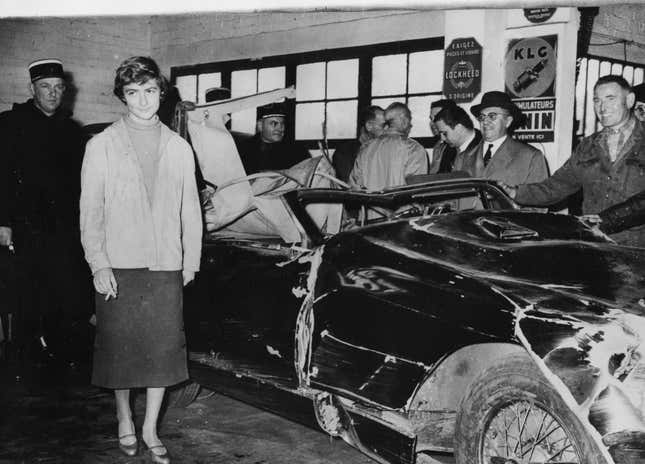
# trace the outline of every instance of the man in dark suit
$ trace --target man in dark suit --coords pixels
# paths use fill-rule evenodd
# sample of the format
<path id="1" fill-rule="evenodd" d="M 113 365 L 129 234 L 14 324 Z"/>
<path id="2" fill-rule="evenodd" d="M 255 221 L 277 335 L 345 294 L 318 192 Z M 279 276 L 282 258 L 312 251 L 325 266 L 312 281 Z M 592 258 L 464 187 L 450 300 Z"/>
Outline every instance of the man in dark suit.
<path id="1" fill-rule="evenodd" d="M 480 147 L 482 136 L 480 131 L 474 128 L 473 122 L 464 109 L 455 104 L 446 107 L 439 112 L 434 118 L 434 122 L 437 132 L 440 136 L 443 143 L 454 150 L 456 154 L 453 161 L 451 169 L 457 171 L 461 170 L 465 159 L 469 159 Z M 434 159 L 429 173 L 451 172 L 438 170 L 440 166 Z"/>
<path id="2" fill-rule="evenodd" d="M 432 160 L 428 171 L 430 174 L 452 172 L 457 154 L 455 148 L 446 142 L 441 136 L 436 124 L 435 118 L 444 108 L 456 106 L 456 101 L 448 99 L 441 99 L 431 103 L 429 119 L 429 125 L 433 136 L 430 142 L 430 146 L 432 149 Z"/>
<path id="3" fill-rule="evenodd" d="M 498 181 L 510 185 L 538 182 L 548 178 L 548 169 L 545 157 L 539 150 L 527 144 L 514 140 L 511 136 L 513 129 L 519 125 L 523 118 L 521 111 L 511 100 L 506 93 L 499 91 L 492 91 L 484 94 L 481 103 L 472 107 L 471 112 L 480 122 L 483 140 L 478 149 L 465 159 L 459 169 L 466 171 L 474 177 L 481 177 Z"/>

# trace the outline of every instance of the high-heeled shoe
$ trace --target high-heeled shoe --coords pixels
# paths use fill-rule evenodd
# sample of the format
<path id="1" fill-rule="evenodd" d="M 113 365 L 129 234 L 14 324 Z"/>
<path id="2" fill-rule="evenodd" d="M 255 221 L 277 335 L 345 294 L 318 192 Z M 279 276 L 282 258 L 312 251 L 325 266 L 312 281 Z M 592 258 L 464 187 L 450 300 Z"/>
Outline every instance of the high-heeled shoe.
<path id="1" fill-rule="evenodd" d="M 158 464 L 170 464 L 171 460 L 167 448 L 163 444 L 151 446 L 146 445 L 152 462 Z M 153 450 L 163 448 L 164 450 L 163 454 L 156 454 Z"/>
<path id="2" fill-rule="evenodd" d="M 118 437 L 119 449 L 127 456 L 131 457 L 137 455 L 138 451 L 138 441 L 136 438 L 136 434 L 132 433 L 133 434 L 126 434 Z M 122 440 L 129 437 L 135 437 L 135 441 L 131 444 L 123 444 Z"/>

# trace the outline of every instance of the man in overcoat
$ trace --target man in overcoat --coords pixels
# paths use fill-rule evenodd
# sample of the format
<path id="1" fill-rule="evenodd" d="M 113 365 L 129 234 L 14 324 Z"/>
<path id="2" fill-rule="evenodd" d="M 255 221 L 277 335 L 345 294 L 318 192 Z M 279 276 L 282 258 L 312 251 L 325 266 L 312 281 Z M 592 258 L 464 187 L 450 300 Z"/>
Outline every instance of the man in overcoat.
<path id="1" fill-rule="evenodd" d="M 0 113 L 0 246 L 15 248 L 18 272 L 20 308 L 16 308 L 17 318 L 22 321 L 17 331 L 25 352 L 50 357 L 53 351 L 75 350 L 67 345 L 74 326 L 85 326 L 90 313 L 89 274 L 82 260 L 78 225 L 80 185 L 80 172 L 85 138 L 79 125 L 71 119 L 71 113 L 61 107 L 66 84 L 62 63 L 54 58 L 34 62 L 29 65 L 29 88 L 32 98 L 23 103 L 14 104 L 12 110 Z M 65 352 L 66 357 L 75 353 Z"/>
<path id="2" fill-rule="evenodd" d="M 541 151 L 529 145 L 512 138 L 512 130 L 519 125 L 523 118 L 521 111 L 511 100 L 506 93 L 499 91 L 492 91 L 484 94 L 481 103 L 473 106 L 470 112 L 479 120 L 483 140 L 478 148 L 471 155 L 464 159 L 459 169 L 467 172 L 474 177 L 481 177 L 498 181 L 511 185 L 533 182 L 540 182 L 548 177 L 548 169 L 546 160 Z"/>

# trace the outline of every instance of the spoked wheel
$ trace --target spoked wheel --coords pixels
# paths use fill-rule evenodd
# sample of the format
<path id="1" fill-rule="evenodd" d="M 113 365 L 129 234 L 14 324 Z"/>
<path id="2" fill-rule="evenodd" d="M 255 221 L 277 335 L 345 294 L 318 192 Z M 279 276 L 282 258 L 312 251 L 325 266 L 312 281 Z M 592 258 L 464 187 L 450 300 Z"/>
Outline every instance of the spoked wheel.
<path id="1" fill-rule="evenodd" d="M 499 409 L 490 422 L 483 438 L 482 461 L 494 464 L 514 464 L 555 463 L 579 464 L 583 462 L 570 434 L 556 417 L 532 401 L 522 400 L 509 404 Z"/>
<path id="2" fill-rule="evenodd" d="M 560 395 L 544 377 L 528 355 L 514 355 L 506 358 L 485 370 L 470 386 L 462 402 L 458 413 L 455 436 L 455 456 L 458 464 L 598 464 L 606 462 L 597 446 L 578 418 L 566 405 Z"/>

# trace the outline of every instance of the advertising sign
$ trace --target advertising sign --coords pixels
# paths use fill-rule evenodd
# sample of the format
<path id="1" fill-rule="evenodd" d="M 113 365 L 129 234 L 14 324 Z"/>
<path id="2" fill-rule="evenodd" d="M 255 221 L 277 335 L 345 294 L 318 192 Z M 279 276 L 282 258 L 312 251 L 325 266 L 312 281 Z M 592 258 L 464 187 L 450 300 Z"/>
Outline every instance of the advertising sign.
<path id="1" fill-rule="evenodd" d="M 555 83 L 557 56 L 557 35 L 548 36 L 514 39 L 509 42 L 505 62 L 505 83 L 506 91 L 523 112 L 527 119 L 527 126 L 516 130 L 515 137 L 520 140 L 527 142 L 554 142 L 555 115 Z"/>
<path id="2" fill-rule="evenodd" d="M 465 38 L 454 39 L 445 50 L 444 65 L 444 73 L 443 94 L 448 98 L 460 103 L 471 102 L 481 91 L 482 47 L 473 37 Z"/>
<path id="3" fill-rule="evenodd" d="M 548 21 L 554 14 L 557 8 L 526 8 L 523 10 L 525 18 L 529 21 L 533 23 L 542 23 Z"/>

